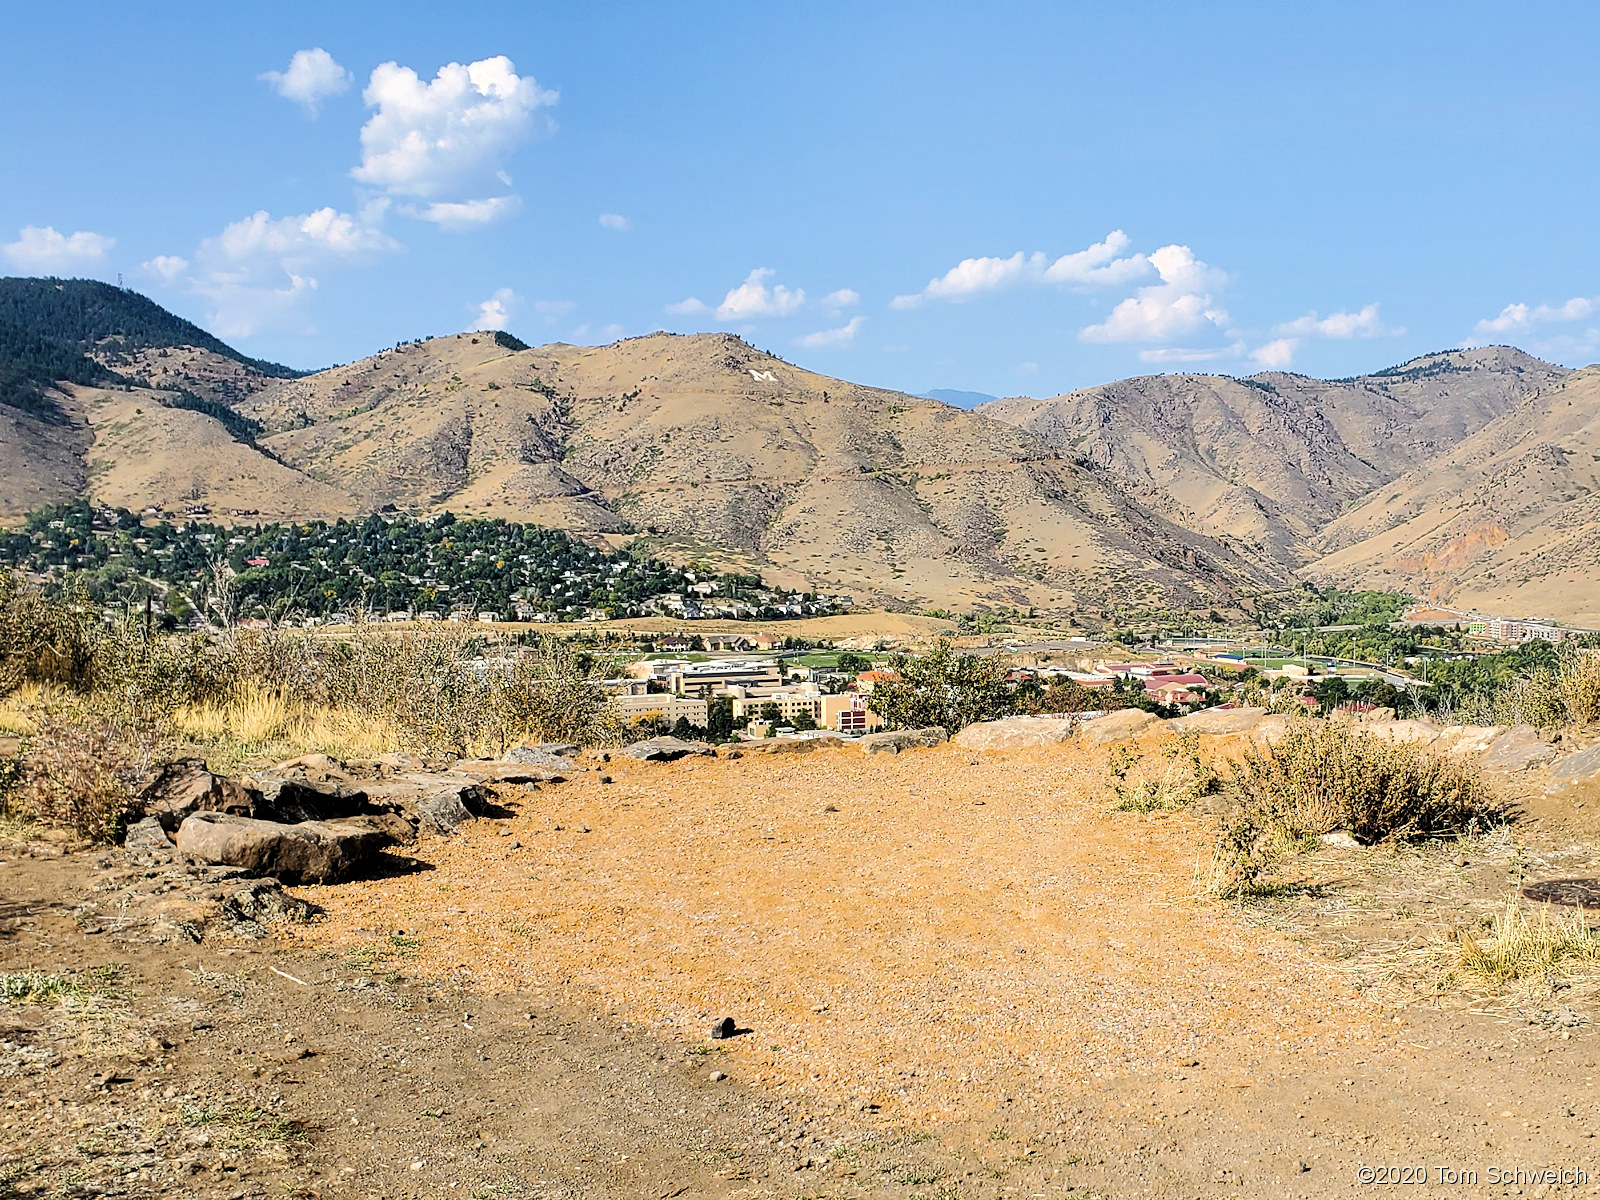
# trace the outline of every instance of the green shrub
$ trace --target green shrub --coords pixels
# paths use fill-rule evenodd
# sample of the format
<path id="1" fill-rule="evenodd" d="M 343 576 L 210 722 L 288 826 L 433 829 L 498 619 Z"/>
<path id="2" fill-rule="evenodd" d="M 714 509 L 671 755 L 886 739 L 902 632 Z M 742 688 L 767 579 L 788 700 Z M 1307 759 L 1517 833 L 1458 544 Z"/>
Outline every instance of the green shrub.
<path id="1" fill-rule="evenodd" d="M 1161 746 L 1153 759 L 1132 745 L 1121 746 L 1113 752 L 1109 769 L 1113 811 L 1150 812 L 1182 809 L 1215 790 L 1219 782 L 1216 772 L 1200 758 L 1197 735 L 1190 734 L 1170 737 Z"/>
<path id="2" fill-rule="evenodd" d="M 929 653 L 918 658 L 895 656 L 892 668 L 901 678 L 877 683 L 868 700 L 869 709 L 882 717 L 889 729 L 941 726 L 953 733 L 971 723 L 993 719 L 1011 712 L 1011 695 L 1005 680 L 1006 666 L 995 657 L 957 654 L 950 639 L 940 639 Z"/>
<path id="3" fill-rule="evenodd" d="M 1224 784 L 1233 806 L 1221 823 L 1213 852 L 1211 889 L 1222 895 L 1239 895 L 1256 888 L 1261 877 L 1283 853 L 1310 845 L 1322 834 L 1346 829 L 1364 843 L 1470 834 L 1504 821 L 1506 809 L 1484 780 L 1475 762 L 1450 758 L 1365 733 L 1345 723 L 1303 721 L 1292 724 L 1278 745 L 1248 750 Z"/>

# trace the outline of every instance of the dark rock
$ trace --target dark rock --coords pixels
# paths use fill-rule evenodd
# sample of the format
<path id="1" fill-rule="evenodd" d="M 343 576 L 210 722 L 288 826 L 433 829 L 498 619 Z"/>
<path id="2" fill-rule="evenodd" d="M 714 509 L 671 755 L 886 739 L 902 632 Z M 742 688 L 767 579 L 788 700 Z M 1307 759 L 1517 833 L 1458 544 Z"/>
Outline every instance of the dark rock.
<path id="1" fill-rule="evenodd" d="M 326 823 L 340 827 L 359 830 L 364 829 L 381 835 L 387 845 L 413 845 L 417 840 L 417 829 L 412 823 L 397 813 L 375 813 L 346 818 L 336 818 Z"/>
<path id="2" fill-rule="evenodd" d="M 370 829 L 352 828 L 316 821 L 284 824 L 228 814 L 201 812 L 189 816 L 178 829 L 177 850 L 193 860 L 239 867 L 292 882 L 332 883 L 349 876 L 366 864 L 389 842 L 385 834 Z"/>
<path id="3" fill-rule="evenodd" d="M 144 814 L 155 818 L 167 833 L 174 832 L 189 815 L 199 811 L 224 812 L 242 815 L 250 815 L 256 798 L 251 790 L 234 780 L 211 774 L 202 758 L 184 758 L 167 763 L 155 779 L 144 790 L 140 798 Z"/>
<path id="4" fill-rule="evenodd" d="M 290 777 L 256 776 L 260 788 L 259 797 L 249 814 L 257 819 L 287 823 L 333 820 L 361 815 L 368 810 L 368 797 L 366 792 L 339 782 Z"/>
<path id="5" fill-rule="evenodd" d="M 737 1031 L 736 1021 L 731 1017 L 724 1017 L 714 1023 L 710 1031 L 710 1037 L 716 1041 L 733 1037 Z"/>
<path id="6" fill-rule="evenodd" d="M 444 834 L 451 834 L 461 825 L 483 815 L 490 794 L 476 784 L 463 787 L 448 787 L 429 792 L 409 802 L 405 807 L 416 815 L 422 827 Z"/>
<path id="7" fill-rule="evenodd" d="M 642 761 L 673 761 L 689 755 L 714 755 L 715 751 L 708 743 L 687 741 L 669 736 L 664 736 L 635 743 L 622 749 L 620 753 Z"/>

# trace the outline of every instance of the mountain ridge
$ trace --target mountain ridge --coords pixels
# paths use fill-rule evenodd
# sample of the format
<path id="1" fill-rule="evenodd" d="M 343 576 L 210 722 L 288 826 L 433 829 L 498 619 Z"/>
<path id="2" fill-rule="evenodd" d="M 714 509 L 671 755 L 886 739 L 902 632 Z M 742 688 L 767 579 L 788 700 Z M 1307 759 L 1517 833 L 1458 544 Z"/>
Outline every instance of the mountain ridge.
<path id="1" fill-rule="evenodd" d="M 652 334 L 603 346 L 527 345 L 504 334 L 460 334 L 399 345 L 355 362 L 308 374 L 254 361 L 215 340 L 183 345 L 164 323 L 131 337 L 100 326 L 82 354 L 115 376 L 49 387 L 50 414 L 0 404 L 0 512 L 12 515 L 81 493 L 132 508 L 201 506 L 247 519 L 351 516 L 384 509 L 502 516 L 687 561 L 702 559 L 900 608 L 1030 607 L 1087 614 L 1179 606 L 1248 611 L 1254 596 L 1293 586 L 1298 574 L 1359 582 L 1403 577 L 1385 557 L 1352 549 L 1416 513 L 1344 520 L 1463 445 L 1573 374 L 1508 347 L 1436 352 L 1370 375 L 1326 382 L 1295 374 L 1143 376 L 1047 398 L 1009 397 L 966 408 L 809 372 L 726 334 Z M 1449 587 L 1438 571 L 1426 579 L 1431 595 Z M 1551 436 L 1529 417 L 1530 439 Z"/>

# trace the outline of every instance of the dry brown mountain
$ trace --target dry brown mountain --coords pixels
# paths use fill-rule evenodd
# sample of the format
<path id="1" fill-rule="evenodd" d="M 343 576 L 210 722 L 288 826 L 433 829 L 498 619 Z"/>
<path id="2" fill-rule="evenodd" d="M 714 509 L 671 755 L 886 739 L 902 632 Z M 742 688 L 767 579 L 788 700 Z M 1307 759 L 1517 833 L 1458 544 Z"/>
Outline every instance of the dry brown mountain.
<path id="1" fill-rule="evenodd" d="M 1570 617 L 1595 611 L 1595 373 L 1569 373 L 1506 347 L 1434 354 L 1372 376 L 1330 383 L 1274 372 L 1244 380 L 1188 375 L 1131 379 L 1046 400 L 999 400 L 972 411 L 814 374 L 757 351 L 732 335 L 654 335 L 594 348 L 557 345 L 530 349 L 491 333 L 430 339 L 302 378 L 245 357 L 142 299 L 95 285 L 8 281 L 44 294 L 60 344 L 95 360 L 49 394 L 0 403 L 0 517 L 84 493 L 126 507 L 208 505 L 215 514 L 280 519 L 345 516 L 382 509 L 505 516 L 666 555 L 755 569 L 771 578 L 914 608 L 1024 604 L 1054 610 L 1229 604 L 1291 582 L 1295 573 L 1424 590 L 1436 597 Z M 127 319 L 133 335 L 103 336 L 95 322 Z"/>
<path id="2" fill-rule="evenodd" d="M 1009 398 L 982 405 L 977 411 L 1033 432 L 1063 452 L 1115 479 L 1134 496 L 1180 525 L 1224 540 L 1290 568 L 1311 558 L 1310 544 L 1328 523 L 1380 485 L 1450 449 L 1514 406 L 1526 392 L 1562 379 L 1566 372 L 1508 347 L 1431 354 L 1375 375 L 1332 382 L 1272 371 L 1246 379 L 1206 375 L 1165 375 L 1124 380 L 1047 399 Z"/>
<path id="3" fill-rule="evenodd" d="M 295 379 L 274 379 L 192 347 L 121 356 L 122 376 L 168 389 L 67 388 L 92 496 L 129 507 L 204 503 L 220 514 L 245 509 L 263 519 L 342 515 L 394 506 L 418 513 L 444 510 L 535 522 L 614 542 L 643 538 L 641 549 L 757 569 L 770 577 L 907 606 L 957 608 L 999 604 L 1093 610 L 1161 604 L 1221 606 L 1286 581 L 1212 540 L 1174 526 L 1025 431 L 939 403 L 818 376 L 755 350 L 732 335 L 657 335 L 605 346 L 508 349 L 490 335 L 459 335 L 403 346 L 350 365 Z M 203 412 L 171 407 L 173 388 L 219 400 L 256 430 L 248 441 Z"/>
<path id="4" fill-rule="evenodd" d="M 1516 405 L 1446 453 L 1410 471 L 1331 524 L 1313 544 L 1325 554 L 1306 569 L 1314 576 L 1373 586 L 1399 587 L 1443 602 L 1513 615 L 1544 616 L 1600 628 L 1600 366 L 1574 372 L 1523 397 Z"/>

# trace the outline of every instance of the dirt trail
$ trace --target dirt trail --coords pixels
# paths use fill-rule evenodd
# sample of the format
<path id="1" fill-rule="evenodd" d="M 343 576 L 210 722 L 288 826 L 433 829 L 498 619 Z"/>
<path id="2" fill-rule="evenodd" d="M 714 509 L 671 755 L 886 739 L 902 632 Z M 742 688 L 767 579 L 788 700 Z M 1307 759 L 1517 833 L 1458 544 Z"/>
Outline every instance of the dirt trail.
<path id="1" fill-rule="evenodd" d="M 0 1127 L 18 1194 L 83 1194 L 84 1180 L 114 1181 L 124 1194 L 393 1196 L 963 1196 L 1346 1196 L 1367 1194 L 1359 1167 L 1421 1163 L 1429 1177 L 1403 1194 L 1541 1194 L 1542 1182 L 1488 1186 L 1491 1168 L 1596 1170 L 1595 1034 L 1580 1014 L 1558 1023 L 1375 1002 L 1331 948 L 1378 919 L 1401 883 L 1457 907 L 1503 893 L 1513 860 L 1489 854 L 1463 872 L 1422 854 L 1413 864 L 1362 857 L 1327 898 L 1242 911 L 1194 899 L 1191 877 L 1204 818 L 1107 816 L 1098 793 L 1103 758 L 1069 747 L 981 758 L 948 747 L 883 759 L 846 751 L 659 765 L 613 763 L 564 784 L 505 798 L 514 815 L 417 848 L 424 868 L 403 876 L 296 892 L 326 909 L 326 919 L 263 943 L 139 946 L 83 936 L 71 919 L 71 893 L 88 886 L 92 856 L 4 858 L 0 970 L 127 965 L 94 1019 L 45 1005 L 10 1005 L 0 1041 L 58 1055 L 1 1080 Z M 706 1030 L 726 1013 L 748 1033 L 713 1043 Z M 1477 1186 L 1450 1185 L 1435 1169 L 1478 1172 Z"/>

